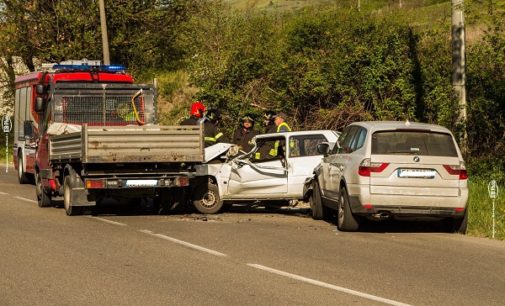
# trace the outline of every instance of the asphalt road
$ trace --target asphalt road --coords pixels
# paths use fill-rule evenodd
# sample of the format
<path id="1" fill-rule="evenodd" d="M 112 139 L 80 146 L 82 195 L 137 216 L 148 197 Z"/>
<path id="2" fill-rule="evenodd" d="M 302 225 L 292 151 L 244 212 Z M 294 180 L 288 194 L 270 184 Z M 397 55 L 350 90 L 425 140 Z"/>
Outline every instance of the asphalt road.
<path id="1" fill-rule="evenodd" d="M 334 223 L 311 220 L 306 209 L 269 211 L 234 207 L 231 212 L 210 216 L 196 214 L 154 215 L 128 210 L 112 205 L 99 210 L 97 216 L 67 217 L 62 208 L 39 208 L 35 201 L 34 186 L 18 184 L 13 169 L 0 168 L 0 305 L 384 305 L 505 305 L 505 243 L 440 232 L 435 225 L 428 223 L 380 225 L 373 231 L 354 233 L 338 232 Z"/>

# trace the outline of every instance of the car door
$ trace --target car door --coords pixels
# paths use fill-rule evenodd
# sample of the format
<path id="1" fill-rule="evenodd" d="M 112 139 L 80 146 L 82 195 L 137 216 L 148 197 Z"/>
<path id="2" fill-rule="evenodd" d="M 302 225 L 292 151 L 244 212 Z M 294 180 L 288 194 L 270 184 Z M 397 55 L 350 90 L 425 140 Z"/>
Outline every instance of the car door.
<path id="1" fill-rule="evenodd" d="M 329 142 L 325 135 L 317 133 L 306 133 L 308 134 L 292 135 L 289 137 L 288 156 L 288 195 L 295 197 L 302 197 L 305 180 L 313 173 L 315 167 L 320 163 L 322 156 L 317 150 L 317 145 L 323 142 Z"/>
<path id="2" fill-rule="evenodd" d="M 327 189 L 328 187 L 327 197 L 336 202 L 338 201 L 340 193 L 340 184 L 344 169 L 351 159 L 350 155 L 356 148 L 356 140 L 360 133 L 361 127 L 354 125 L 348 127 L 349 128 L 344 138 L 340 144 L 340 148 L 338 148 L 336 154 L 334 154 L 329 163 L 328 168 L 328 174 Z"/>
<path id="3" fill-rule="evenodd" d="M 257 144 L 256 148 L 250 153 L 242 158 L 238 158 L 232 161 L 230 176 L 228 183 L 228 196 L 231 198 L 252 199 L 271 198 L 281 198 L 285 197 L 287 193 L 288 173 L 285 154 L 285 145 L 286 141 L 284 136 L 276 136 L 278 137 L 261 138 L 256 140 Z M 275 147 L 277 142 L 277 156 L 270 155 L 271 149 Z"/>
<path id="4" fill-rule="evenodd" d="M 350 129 L 347 127 L 342 132 L 339 137 L 337 142 L 332 149 L 328 154 L 324 155 L 320 162 L 319 167 L 316 168 L 316 174 L 321 192 L 323 196 L 328 197 L 328 194 L 331 194 L 331 190 L 329 190 L 329 169 L 330 165 L 335 159 L 335 155 L 340 147 L 340 143 L 345 139 Z"/>
<path id="5" fill-rule="evenodd" d="M 340 182 L 342 181 L 342 177 L 345 177 L 345 181 L 348 189 L 352 185 L 358 184 L 359 182 L 356 175 L 358 172 L 359 166 L 365 157 L 366 151 L 364 146 L 367 136 L 367 129 L 363 127 L 358 127 L 351 140 L 347 149 L 342 151 L 342 153 L 338 154 L 337 164 L 339 173 L 336 177 L 337 183 L 338 193 L 340 193 Z"/>

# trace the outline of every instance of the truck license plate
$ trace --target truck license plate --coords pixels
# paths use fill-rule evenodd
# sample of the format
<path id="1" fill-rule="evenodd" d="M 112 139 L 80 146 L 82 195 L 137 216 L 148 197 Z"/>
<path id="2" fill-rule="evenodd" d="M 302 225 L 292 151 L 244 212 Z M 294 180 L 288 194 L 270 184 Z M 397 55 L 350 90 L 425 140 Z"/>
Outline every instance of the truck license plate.
<path id="1" fill-rule="evenodd" d="M 435 170 L 429 169 L 398 169 L 398 177 L 401 178 L 422 178 L 431 179 L 435 178 L 436 172 Z"/>
<path id="2" fill-rule="evenodd" d="M 157 186 L 157 180 L 127 180 L 125 185 L 127 186 L 125 187 L 152 187 Z"/>

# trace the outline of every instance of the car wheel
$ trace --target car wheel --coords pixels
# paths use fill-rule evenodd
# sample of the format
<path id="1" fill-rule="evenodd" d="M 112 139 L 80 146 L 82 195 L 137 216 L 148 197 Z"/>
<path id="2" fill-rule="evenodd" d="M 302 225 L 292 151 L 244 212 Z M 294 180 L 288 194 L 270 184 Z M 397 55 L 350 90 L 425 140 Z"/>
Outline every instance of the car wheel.
<path id="1" fill-rule="evenodd" d="M 468 210 L 466 210 L 464 216 L 460 218 L 452 219 L 449 220 L 449 231 L 453 233 L 466 234 L 467 230 L 468 220 Z"/>
<path id="2" fill-rule="evenodd" d="M 46 192 L 43 187 L 42 184 L 41 178 L 39 173 L 37 173 L 35 177 L 36 177 L 36 185 L 35 187 L 38 204 L 39 207 L 48 207 L 52 206 L 52 204 L 51 195 Z"/>
<path id="3" fill-rule="evenodd" d="M 340 194 L 340 198 L 338 206 L 338 211 L 337 226 L 339 230 L 344 231 L 357 231 L 359 227 L 359 223 L 353 215 L 350 206 L 347 190 L 343 187 Z"/>
<path id="4" fill-rule="evenodd" d="M 319 185 L 317 181 L 313 182 L 312 192 L 309 198 L 309 203 L 311 208 L 312 214 L 312 218 L 315 220 L 320 220 L 325 218 L 325 207 L 323 207 Z"/>
<path id="5" fill-rule="evenodd" d="M 201 213 L 206 214 L 213 214 L 217 213 L 222 209 L 223 205 L 223 201 L 220 199 L 218 186 L 210 183 L 206 186 L 202 187 L 198 190 L 196 190 L 196 196 L 193 200 L 193 204 L 196 209 Z"/>
<path id="6" fill-rule="evenodd" d="M 31 181 L 29 176 L 30 175 L 23 171 L 24 166 L 23 159 L 21 154 L 19 154 L 18 157 L 18 180 L 20 184 L 29 184 Z"/>
<path id="7" fill-rule="evenodd" d="M 71 202 L 72 196 L 72 191 L 71 180 L 70 176 L 66 176 L 64 180 L 64 207 L 65 211 L 68 216 L 73 216 L 81 214 L 82 211 L 80 207 L 73 206 Z"/>

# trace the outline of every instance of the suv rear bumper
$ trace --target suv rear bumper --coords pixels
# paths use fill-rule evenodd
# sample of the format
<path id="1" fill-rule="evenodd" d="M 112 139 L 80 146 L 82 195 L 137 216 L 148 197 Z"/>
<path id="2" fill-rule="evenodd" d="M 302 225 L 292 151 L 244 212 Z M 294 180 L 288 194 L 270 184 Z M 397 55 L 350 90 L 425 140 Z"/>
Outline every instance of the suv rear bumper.
<path id="1" fill-rule="evenodd" d="M 417 217 L 434 217 L 438 218 L 451 217 L 456 218 L 464 216 L 466 208 L 468 193 L 467 189 L 463 190 L 461 195 L 457 197 L 423 196 L 414 196 L 380 195 L 371 195 L 369 191 L 369 185 L 355 185 L 349 188 L 350 192 L 349 198 L 351 209 L 354 214 L 366 216 L 372 216 L 380 214 L 388 216 Z"/>

